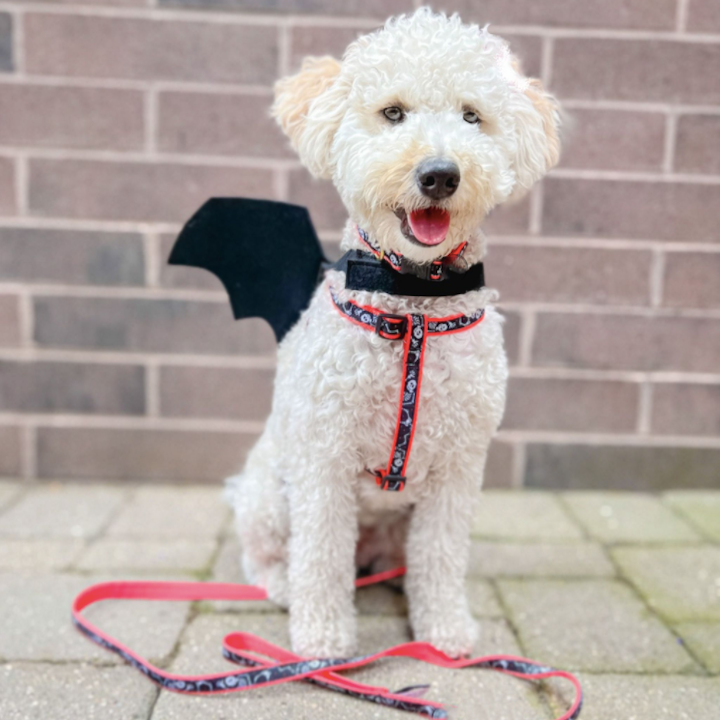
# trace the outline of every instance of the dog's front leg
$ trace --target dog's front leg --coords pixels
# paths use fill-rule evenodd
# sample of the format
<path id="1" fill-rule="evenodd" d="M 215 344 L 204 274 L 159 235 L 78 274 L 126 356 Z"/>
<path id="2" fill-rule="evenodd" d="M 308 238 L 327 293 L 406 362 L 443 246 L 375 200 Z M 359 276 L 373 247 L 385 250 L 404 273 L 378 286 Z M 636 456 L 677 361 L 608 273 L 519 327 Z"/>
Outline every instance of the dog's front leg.
<path id="1" fill-rule="evenodd" d="M 346 460 L 333 461 L 325 457 L 321 462 L 303 464 L 309 471 L 292 483 L 290 493 L 291 531 L 289 545 L 290 632 L 293 650 L 303 656 L 326 657 L 344 657 L 353 653 L 356 641 L 356 623 L 354 606 L 355 554 L 358 533 L 357 524 L 357 502 Z"/>
<path id="2" fill-rule="evenodd" d="M 465 582 L 469 553 L 469 534 L 473 510 L 480 487 L 476 472 L 465 478 L 455 471 L 447 470 L 442 475 L 434 474 L 428 478 L 429 486 L 423 498 L 416 504 L 411 517 L 407 542 L 407 573 L 405 584 L 413 633 L 416 640 L 429 642 L 453 657 L 470 654 L 479 630 L 469 610 L 465 588 Z"/>

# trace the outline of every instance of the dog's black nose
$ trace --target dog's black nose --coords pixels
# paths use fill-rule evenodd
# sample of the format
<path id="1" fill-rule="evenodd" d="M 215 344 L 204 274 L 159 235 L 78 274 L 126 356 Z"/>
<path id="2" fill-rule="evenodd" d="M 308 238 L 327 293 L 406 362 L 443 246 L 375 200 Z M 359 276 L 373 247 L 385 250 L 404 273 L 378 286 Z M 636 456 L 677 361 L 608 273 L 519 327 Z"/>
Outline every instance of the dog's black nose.
<path id="1" fill-rule="evenodd" d="M 451 196 L 457 190 L 460 180 L 460 170 L 454 162 L 437 158 L 432 158 L 422 162 L 417 169 L 417 183 L 422 193 L 426 196 L 435 200 L 439 200 Z"/>

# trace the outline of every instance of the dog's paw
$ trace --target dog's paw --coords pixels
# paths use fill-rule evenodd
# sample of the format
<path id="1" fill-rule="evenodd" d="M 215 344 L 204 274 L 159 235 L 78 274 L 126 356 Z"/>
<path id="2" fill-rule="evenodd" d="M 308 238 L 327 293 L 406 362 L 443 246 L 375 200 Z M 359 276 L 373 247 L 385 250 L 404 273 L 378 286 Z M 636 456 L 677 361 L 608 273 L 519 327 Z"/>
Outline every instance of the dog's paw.
<path id="1" fill-rule="evenodd" d="M 455 619 L 445 618 L 438 619 L 424 627 L 415 631 L 415 640 L 427 642 L 453 658 L 466 657 L 471 655 L 479 634 L 479 627 L 475 620 L 469 615 Z"/>
<path id="2" fill-rule="evenodd" d="M 329 618 L 323 619 L 319 617 L 299 623 L 293 621 L 291 613 L 290 630 L 293 650 L 298 654 L 304 657 L 335 658 L 344 658 L 352 656 L 355 652 L 356 638 L 355 623 L 342 621 L 337 618 Z"/>

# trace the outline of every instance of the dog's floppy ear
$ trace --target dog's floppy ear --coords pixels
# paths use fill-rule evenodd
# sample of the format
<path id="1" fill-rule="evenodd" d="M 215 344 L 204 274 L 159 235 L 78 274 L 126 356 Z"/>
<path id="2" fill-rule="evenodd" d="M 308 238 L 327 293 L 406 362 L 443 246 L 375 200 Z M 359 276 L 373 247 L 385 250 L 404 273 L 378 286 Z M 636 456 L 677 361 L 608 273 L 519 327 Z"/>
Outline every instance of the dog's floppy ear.
<path id="1" fill-rule="evenodd" d="M 559 161 L 560 153 L 560 130 L 561 118 L 559 105 L 553 96 L 545 91 L 540 80 L 532 79 L 526 81 L 522 106 L 517 109 L 516 117 L 517 125 L 517 150 L 515 166 L 517 178 L 517 184 L 512 194 L 513 200 L 521 197 Z"/>
<path id="2" fill-rule="evenodd" d="M 334 135 L 344 114 L 346 106 L 347 90 L 339 79 L 341 63 L 330 56 L 305 58 L 300 73 L 279 80 L 275 85 L 275 100 L 271 112 L 277 120 L 304 164 L 314 176 L 324 178 L 331 177 L 330 148 Z"/>

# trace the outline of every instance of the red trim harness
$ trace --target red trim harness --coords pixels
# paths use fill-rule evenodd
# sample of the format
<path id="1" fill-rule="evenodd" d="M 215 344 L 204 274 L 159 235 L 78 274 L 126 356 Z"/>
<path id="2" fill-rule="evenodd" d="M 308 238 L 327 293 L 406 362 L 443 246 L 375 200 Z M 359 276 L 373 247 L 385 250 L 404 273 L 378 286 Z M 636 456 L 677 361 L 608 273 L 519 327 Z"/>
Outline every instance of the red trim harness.
<path id="1" fill-rule="evenodd" d="M 268 597 L 262 588 L 247 585 L 191 582 L 117 582 L 96 583 L 76 596 L 72 610 L 73 622 L 81 632 L 97 644 L 118 655 L 164 689 L 182 694 L 199 695 L 220 694 L 241 691 L 293 681 L 304 680 L 328 689 L 386 706 L 417 713 L 432 718 L 447 718 L 447 712 L 441 704 L 421 697 L 429 685 L 413 686 L 394 691 L 349 680 L 337 672 L 370 665 L 383 658 L 406 657 L 453 670 L 472 666 L 490 669 L 522 679 L 536 681 L 555 677 L 568 679 L 575 688 L 575 698 L 570 708 L 558 720 L 573 720 L 578 717 L 582 704 L 582 689 L 574 675 L 545 666 L 525 658 L 508 655 L 497 655 L 466 659 L 452 659 L 426 642 L 408 642 L 373 654 L 342 659 L 314 659 L 304 658 L 249 633 L 235 632 L 228 634 L 223 641 L 223 655 L 227 660 L 248 667 L 242 670 L 195 676 L 170 673 L 153 665 L 147 660 L 89 622 L 82 614 L 83 610 L 94 603 L 105 600 L 197 601 L 202 600 L 263 600 Z M 357 580 L 355 586 L 360 587 L 403 575 L 404 567 Z"/>
<path id="2" fill-rule="evenodd" d="M 388 340 L 404 340 L 403 375 L 395 434 L 389 461 L 385 468 L 367 471 L 376 477 L 378 484 L 382 490 L 403 491 L 406 481 L 405 473 L 414 436 L 421 385 L 425 345 L 428 335 L 445 335 L 465 331 L 480 323 L 484 317 L 484 308 L 468 316 L 459 314 L 442 318 L 430 318 L 421 314 L 394 315 L 385 313 L 375 308 L 359 305 L 351 300 L 340 301 L 331 289 L 330 293 L 334 305 L 341 314 L 352 322 Z"/>

